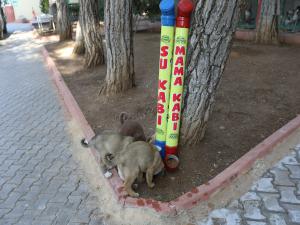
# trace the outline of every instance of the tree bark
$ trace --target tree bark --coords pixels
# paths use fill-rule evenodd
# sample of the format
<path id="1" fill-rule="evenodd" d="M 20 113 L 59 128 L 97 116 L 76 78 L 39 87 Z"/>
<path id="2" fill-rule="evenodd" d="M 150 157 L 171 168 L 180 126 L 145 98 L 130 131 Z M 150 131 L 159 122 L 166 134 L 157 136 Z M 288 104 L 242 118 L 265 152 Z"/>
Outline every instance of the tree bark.
<path id="1" fill-rule="evenodd" d="M 85 50 L 84 44 L 83 37 L 80 24 L 78 20 L 76 27 L 76 31 L 75 44 L 73 50 L 73 54 L 81 55 L 84 54 Z"/>
<path id="2" fill-rule="evenodd" d="M 4 12 L 2 6 L 1 8 L 2 4 L 2 1 L 0 0 L 0 14 L 2 26 L 0 29 L 1 29 L 2 36 L 4 35 L 2 34 L 7 34 L 7 24 Z"/>
<path id="3" fill-rule="evenodd" d="M 256 43 L 269 44 L 277 44 L 279 43 L 278 34 L 278 19 L 280 12 L 279 13 L 280 5 L 280 1 L 276 0 L 263 0 L 261 3 L 261 8 L 257 24 L 256 31 Z"/>
<path id="4" fill-rule="evenodd" d="M 238 0 L 225 0 L 221 1 L 215 0 L 197 1 L 191 24 L 190 36 L 187 59 L 187 64 L 185 86 L 185 90 L 183 102 L 182 122 L 181 131 L 181 144 L 193 145 L 199 143 L 204 136 L 210 114 L 211 114 L 215 96 L 230 50 L 232 38 L 236 28 L 238 20 Z"/>
<path id="5" fill-rule="evenodd" d="M 4 26 L 4 22 L 0 13 L 0 39 L 1 41 L 4 37 L 4 34 L 3 30 Z M 1 8 L 1 4 L 0 6 Z"/>
<path id="6" fill-rule="evenodd" d="M 67 39 L 72 39 L 72 30 L 71 23 L 69 18 L 68 11 L 67 0 L 56 0 L 57 10 L 57 25 L 59 36 L 60 41 L 69 40 Z"/>
<path id="7" fill-rule="evenodd" d="M 133 87 L 134 87 L 134 76 L 135 78 L 134 69 L 133 40 L 132 23 L 132 0 L 106 0 L 105 11 L 105 34 L 107 53 L 107 72 L 105 80 L 105 83 L 101 86 L 100 93 L 104 95 L 117 94 L 115 93 L 123 92 Z"/>
<path id="8" fill-rule="evenodd" d="M 82 31 L 83 38 L 84 42 L 85 52 L 85 63 L 86 67 L 93 67 L 99 64 L 104 64 L 103 44 L 100 30 L 100 16 L 99 11 L 98 0 L 80 0 L 80 12 L 79 20 Z"/>

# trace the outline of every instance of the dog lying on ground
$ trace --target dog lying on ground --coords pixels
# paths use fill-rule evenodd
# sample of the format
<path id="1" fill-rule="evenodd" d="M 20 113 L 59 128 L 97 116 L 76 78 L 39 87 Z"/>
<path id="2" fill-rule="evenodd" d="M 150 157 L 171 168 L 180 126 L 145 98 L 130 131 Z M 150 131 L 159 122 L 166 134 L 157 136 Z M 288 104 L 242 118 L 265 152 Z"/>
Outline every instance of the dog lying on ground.
<path id="1" fill-rule="evenodd" d="M 125 149 L 119 152 L 116 156 L 111 159 L 112 165 L 116 165 L 118 170 L 119 175 L 122 180 L 124 180 L 124 186 L 125 190 L 130 196 L 137 197 L 140 195 L 132 190 L 132 185 L 137 178 L 140 182 L 143 178 L 143 174 L 146 173 L 146 181 L 149 188 L 153 188 L 155 185 L 153 182 L 153 175 L 160 173 L 164 169 L 164 165 L 161 158 L 159 153 L 153 145 L 143 141 L 136 141 L 138 142 L 133 142 L 127 145 Z"/>
<path id="2" fill-rule="evenodd" d="M 126 136 L 130 136 L 134 138 L 134 141 L 146 141 L 146 136 L 145 138 L 144 130 L 140 123 L 137 123 L 139 122 L 133 120 L 129 120 L 128 117 L 127 113 L 123 112 L 122 112 L 119 117 L 121 125 L 119 132 L 121 135 Z"/>

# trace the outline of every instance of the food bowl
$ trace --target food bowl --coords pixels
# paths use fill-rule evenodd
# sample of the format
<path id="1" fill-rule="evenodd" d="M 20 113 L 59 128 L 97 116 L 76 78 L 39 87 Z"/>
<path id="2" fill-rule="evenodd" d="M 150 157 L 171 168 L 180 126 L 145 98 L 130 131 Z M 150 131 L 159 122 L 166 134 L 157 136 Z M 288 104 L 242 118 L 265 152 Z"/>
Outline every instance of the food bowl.
<path id="1" fill-rule="evenodd" d="M 179 158 L 175 155 L 167 155 L 165 160 L 165 164 L 167 171 L 172 171 L 170 172 L 174 171 L 178 168 L 179 162 Z"/>

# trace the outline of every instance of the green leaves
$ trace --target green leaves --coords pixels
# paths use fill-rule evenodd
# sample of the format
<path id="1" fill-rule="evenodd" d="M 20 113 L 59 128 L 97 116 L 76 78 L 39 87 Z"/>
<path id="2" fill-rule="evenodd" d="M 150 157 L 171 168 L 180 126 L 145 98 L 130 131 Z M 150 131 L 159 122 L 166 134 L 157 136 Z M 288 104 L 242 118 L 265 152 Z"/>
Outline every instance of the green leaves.
<path id="1" fill-rule="evenodd" d="M 45 13 L 46 15 L 49 11 L 49 0 L 40 0 L 40 6 L 41 12 Z"/>

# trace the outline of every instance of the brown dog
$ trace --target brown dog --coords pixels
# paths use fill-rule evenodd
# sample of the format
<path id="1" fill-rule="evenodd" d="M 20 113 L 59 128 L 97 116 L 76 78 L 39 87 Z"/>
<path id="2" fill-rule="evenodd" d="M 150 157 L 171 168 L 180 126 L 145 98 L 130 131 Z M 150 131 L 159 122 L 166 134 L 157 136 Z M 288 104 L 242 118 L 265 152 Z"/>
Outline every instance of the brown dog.
<path id="1" fill-rule="evenodd" d="M 127 113 L 123 112 L 122 112 L 119 117 L 121 125 L 119 132 L 121 135 L 126 136 L 130 136 L 134 138 L 134 141 L 146 141 L 146 136 L 145 138 L 144 130 L 140 123 L 137 123 L 139 122 L 133 120 L 129 120 L 128 117 Z"/>
<path id="2" fill-rule="evenodd" d="M 140 195 L 133 191 L 132 186 L 135 180 L 143 177 L 143 173 L 146 173 L 146 181 L 149 188 L 153 188 L 155 185 L 153 182 L 153 175 L 157 174 L 164 169 L 164 165 L 161 158 L 160 154 L 157 150 L 153 145 L 143 141 L 133 142 L 128 144 L 125 149 L 117 154 L 116 157 L 112 158 L 112 164 L 116 164 L 120 178 L 124 180 L 124 187 L 128 194 L 133 197 L 137 197 Z"/>
<path id="3" fill-rule="evenodd" d="M 112 163 L 112 159 L 120 152 L 125 149 L 128 144 L 133 142 L 133 137 L 125 136 L 119 134 L 119 133 L 111 131 L 106 131 L 102 133 L 94 136 L 90 141 L 85 140 L 87 139 L 83 139 L 82 138 L 81 143 L 83 147 L 91 147 L 95 149 L 100 155 L 100 164 L 102 168 L 103 171 L 114 168 L 116 165 Z"/>

